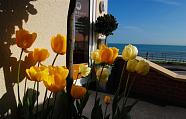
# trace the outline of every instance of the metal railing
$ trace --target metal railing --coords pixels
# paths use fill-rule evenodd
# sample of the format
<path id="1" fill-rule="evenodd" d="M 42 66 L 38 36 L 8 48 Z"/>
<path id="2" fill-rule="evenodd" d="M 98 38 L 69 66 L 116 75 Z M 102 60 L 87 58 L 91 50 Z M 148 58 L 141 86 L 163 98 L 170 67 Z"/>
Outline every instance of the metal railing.
<path id="1" fill-rule="evenodd" d="M 186 63 L 186 52 L 140 52 L 139 55 L 140 56 L 146 59 L 153 61 L 158 61 L 173 62 L 177 62 Z"/>

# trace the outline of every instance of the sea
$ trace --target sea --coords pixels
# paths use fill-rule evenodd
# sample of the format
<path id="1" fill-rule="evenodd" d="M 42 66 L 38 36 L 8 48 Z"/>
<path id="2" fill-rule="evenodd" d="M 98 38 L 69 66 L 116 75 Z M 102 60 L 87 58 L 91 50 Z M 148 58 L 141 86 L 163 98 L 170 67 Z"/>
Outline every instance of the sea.
<path id="1" fill-rule="evenodd" d="M 170 45 L 157 45 L 141 44 L 132 44 L 135 45 L 137 47 L 139 54 L 139 56 L 141 56 L 145 58 L 148 58 L 156 60 L 168 60 L 175 61 L 186 62 L 186 46 Z M 108 46 L 111 47 L 117 47 L 119 50 L 119 54 L 123 54 L 122 53 L 124 46 L 128 45 L 128 44 L 112 43 L 108 43 Z"/>

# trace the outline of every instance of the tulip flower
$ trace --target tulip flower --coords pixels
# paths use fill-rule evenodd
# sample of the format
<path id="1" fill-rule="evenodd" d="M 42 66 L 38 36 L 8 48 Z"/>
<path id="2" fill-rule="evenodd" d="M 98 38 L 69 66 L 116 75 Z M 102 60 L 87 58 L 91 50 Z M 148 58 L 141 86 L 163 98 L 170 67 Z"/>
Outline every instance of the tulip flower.
<path id="1" fill-rule="evenodd" d="M 104 103 L 107 105 L 109 105 L 111 101 L 111 97 L 109 96 L 104 96 Z"/>
<path id="2" fill-rule="evenodd" d="M 89 65 L 81 64 L 80 63 L 79 72 L 81 75 L 81 76 L 85 77 L 89 75 L 91 68 L 89 67 L 87 66 Z"/>
<path id="3" fill-rule="evenodd" d="M 134 46 L 130 44 L 126 46 L 125 46 L 123 50 L 122 55 L 123 59 L 126 61 L 130 60 L 135 59 L 138 53 L 138 49 Z"/>
<path id="4" fill-rule="evenodd" d="M 91 59 L 95 61 L 96 64 L 101 63 L 112 64 L 114 62 L 118 55 L 119 50 L 117 48 L 113 47 L 110 48 L 103 44 L 100 46 L 100 49 L 92 52 L 91 55 Z"/>
<path id="5" fill-rule="evenodd" d="M 149 64 L 143 60 L 140 60 L 137 64 L 135 68 L 135 70 L 138 74 L 145 75 L 149 72 L 150 68 Z"/>
<path id="6" fill-rule="evenodd" d="M 17 30 L 16 33 L 16 42 L 17 46 L 25 50 L 26 49 L 30 47 L 31 47 L 31 46 L 35 40 L 37 36 L 37 34 L 35 33 L 31 33 L 31 34 L 27 31 L 23 29 L 19 29 L 21 30 Z"/>
<path id="7" fill-rule="evenodd" d="M 127 63 L 127 66 L 126 67 L 127 71 L 131 72 L 135 72 L 135 68 L 138 63 L 138 60 L 134 59 L 131 60 L 130 59 Z"/>
<path id="8" fill-rule="evenodd" d="M 73 80 L 79 79 L 79 78 L 88 76 L 88 75 L 90 72 L 91 68 L 90 67 L 89 68 L 87 64 L 83 63 L 79 64 L 73 64 Z"/>
<path id="9" fill-rule="evenodd" d="M 69 71 L 66 67 L 62 67 L 58 66 L 54 67 L 55 66 L 50 66 L 48 67 L 49 71 L 49 76 L 48 74 L 47 78 L 44 79 L 43 82 L 46 88 L 52 92 L 57 93 L 59 91 L 64 90 L 64 89 L 66 86 L 66 79 L 68 75 Z"/>
<path id="10" fill-rule="evenodd" d="M 33 52 L 33 57 L 36 61 L 41 62 L 45 60 L 49 57 L 49 53 L 47 49 L 43 49 L 35 48 Z"/>
<path id="11" fill-rule="evenodd" d="M 57 35 L 57 36 L 52 37 L 51 41 L 51 45 L 52 49 L 55 53 L 63 55 L 66 54 L 67 42 L 67 40 L 65 36 L 58 34 Z"/>
<path id="12" fill-rule="evenodd" d="M 118 55 L 118 51 L 120 51 L 118 49 L 114 47 L 110 48 L 104 45 L 101 45 L 99 55 L 100 53 L 100 59 L 102 63 L 112 64 L 114 62 Z"/>
<path id="13" fill-rule="evenodd" d="M 101 81 L 102 82 L 107 82 L 108 78 L 110 74 L 110 70 L 107 68 L 103 68 L 103 71 L 102 68 L 99 68 L 96 72 L 97 79 Z"/>
<path id="14" fill-rule="evenodd" d="M 48 69 L 45 67 L 39 67 L 34 66 L 30 67 L 30 69 L 26 69 L 26 73 L 28 77 L 29 80 L 34 81 L 40 82 L 41 81 L 46 78 L 46 77 L 48 74 Z"/>
<path id="15" fill-rule="evenodd" d="M 81 76 L 79 72 L 79 70 L 80 64 L 73 64 L 73 80 L 77 80 L 77 79 L 81 78 Z"/>
<path id="16" fill-rule="evenodd" d="M 95 61 L 96 64 L 99 64 L 101 61 L 99 53 L 99 50 L 94 50 L 96 51 L 91 52 L 91 59 Z"/>
<path id="17" fill-rule="evenodd" d="M 76 99 L 80 99 L 81 98 L 85 95 L 87 91 L 86 88 L 80 86 L 72 85 L 71 92 L 71 96 Z"/>

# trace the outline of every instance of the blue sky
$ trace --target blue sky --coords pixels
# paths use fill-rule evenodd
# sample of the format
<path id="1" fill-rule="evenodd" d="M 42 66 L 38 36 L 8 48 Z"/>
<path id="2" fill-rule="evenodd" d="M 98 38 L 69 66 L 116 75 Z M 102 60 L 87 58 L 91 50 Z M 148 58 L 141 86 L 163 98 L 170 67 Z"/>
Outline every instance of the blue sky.
<path id="1" fill-rule="evenodd" d="M 186 0 L 108 0 L 108 12 L 115 16 L 116 17 L 119 24 L 118 28 L 114 33 L 114 35 L 108 37 L 108 41 L 109 43 L 113 42 L 118 43 L 123 43 L 144 44 L 152 44 L 173 45 L 186 45 Z"/>

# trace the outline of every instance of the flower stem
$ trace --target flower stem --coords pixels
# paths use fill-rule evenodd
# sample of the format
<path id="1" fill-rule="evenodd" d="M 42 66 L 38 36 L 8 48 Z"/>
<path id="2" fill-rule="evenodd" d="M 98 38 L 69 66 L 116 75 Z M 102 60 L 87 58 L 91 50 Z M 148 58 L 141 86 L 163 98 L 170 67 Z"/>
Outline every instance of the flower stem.
<path id="1" fill-rule="evenodd" d="M 136 74 L 133 79 L 132 79 L 127 93 L 126 96 L 124 103 L 124 105 L 127 103 L 128 97 L 134 83 L 136 78 Z"/>
<path id="2" fill-rule="evenodd" d="M 47 95 L 47 87 L 45 90 L 45 95 L 43 101 L 42 111 L 43 109 L 44 111 L 44 107 Z"/>
<path id="3" fill-rule="evenodd" d="M 54 66 L 54 64 L 59 54 L 57 52 L 56 55 L 52 63 L 52 66 Z"/>
<path id="4" fill-rule="evenodd" d="M 104 119 L 105 119 L 107 111 L 108 105 L 107 103 L 106 106 L 104 114 Z"/>
<path id="5" fill-rule="evenodd" d="M 101 77 L 104 67 L 104 66 L 103 64 L 102 69 L 98 80 L 98 84 L 96 81 L 96 90 L 95 101 L 96 103 L 98 93 L 98 89 Z"/>
<path id="6" fill-rule="evenodd" d="M 78 74 L 75 81 L 74 85 L 76 85 L 78 78 L 81 73 L 78 73 Z"/>
<path id="7" fill-rule="evenodd" d="M 44 99 L 43 100 L 43 104 L 42 109 L 43 111 L 45 106 L 47 94 L 48 93 L 48 89 L 46 87 L 45 94 Z M 56 55 L 52 63 L 52 66 L 54 66 L 54 64 L 59 54 L 57 52 Z M 51 96 L 52 92 L 51 92 L 49 96 L 49 98 L 47 104 L 47 110 L 49 105 L 49 100 Z"/>
<path id="8" fill-rule="evenodd" d="M 54 100 L 54 104 L 51 114 L 51 119 L 53 118 L 53 114 L 56 102 L 57 97 L 57 93 L 55 94 L 53 95 L 55 95 Z"/>
<path id="9" fill-rule="evenodd" d="M 127 81 L 126 82 L 124 91 L 124 95 L 123 106 L 125 106 L 125 101 L 127 97 L 126 96 L 128 85 L 128 84 L 130 77 L 130 73 L 128 73 Z"/>
<path id="10" fill-rule="evenodd" d="M 18 96 L 18 104 L 21 104 L 20 93 L 19 88 L 20 76 L 20 72 L 21 62 L 21 58 L 24 50 L 22 48 L 19 59 L 18 66 L 17 78 L 17 82 Z"/>
<path id="11" fill-rule="evenodd" d="M 51 91 L 47 102 L 47 110 L 48 108 L 50 103 L 49 99 L 50 100 L 52 93 Z"/>
<path id="12" fill-rule="evenodd" d="M 124 62 L 123 68 L 121 74 L 119 82 L 119 85 L 117 89 L 116 93 L 120 93 L 119 92 L 122 86 L 122 82 L 123 76 L 126 66 L 127 62 Z"/>
<path id="13" fill-rule="evenodd" d="M 27 86 L 26 88 L 27 81 L 27 78 L 25 79 L 24 88 L 24 97 L 26 94 L 26 90 Z"/>
<path id="14" fill-rule="evenodd" d="M 36 111 L 36 115 L 37 117 L 38 109 L 38 103 L 39 91 L 39 82 L 37 82 L 37 104 Z M 39 61 L 38 64 L 38 68 L 40 64 L 40 63 Z"/>

